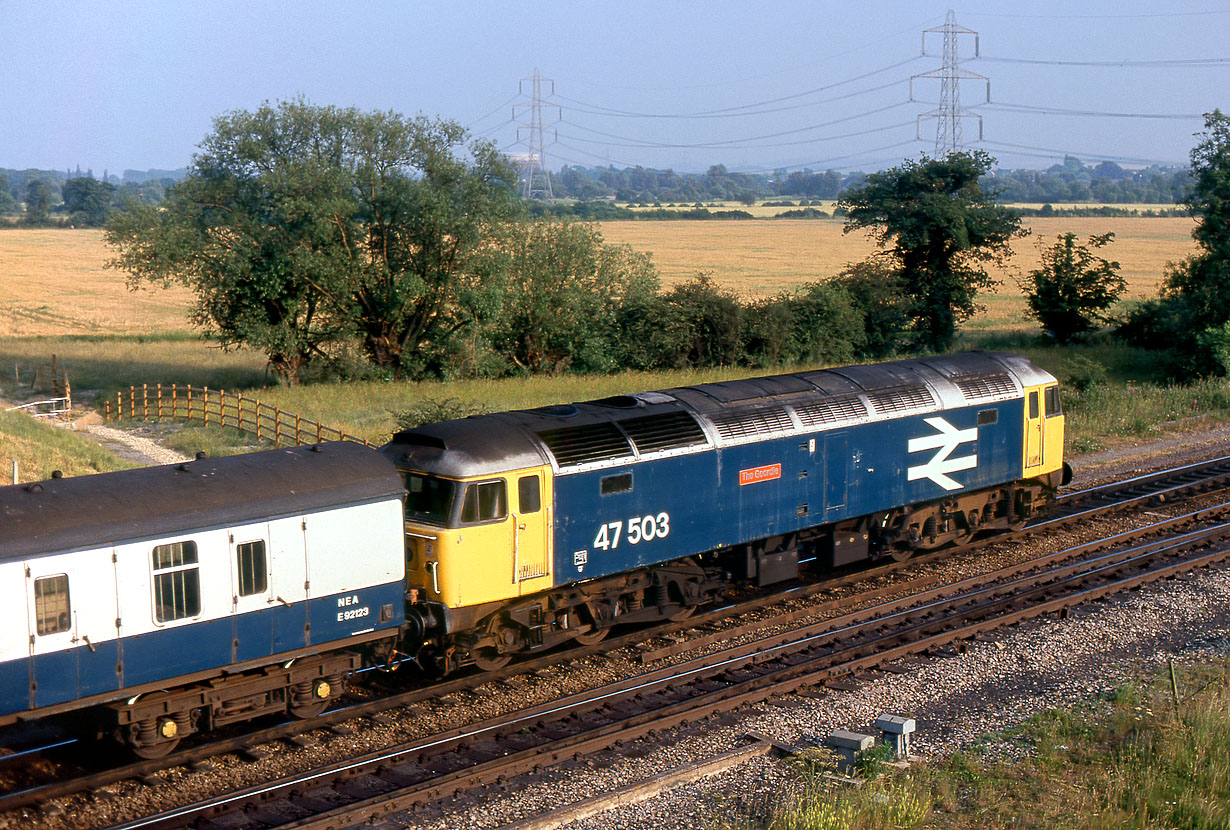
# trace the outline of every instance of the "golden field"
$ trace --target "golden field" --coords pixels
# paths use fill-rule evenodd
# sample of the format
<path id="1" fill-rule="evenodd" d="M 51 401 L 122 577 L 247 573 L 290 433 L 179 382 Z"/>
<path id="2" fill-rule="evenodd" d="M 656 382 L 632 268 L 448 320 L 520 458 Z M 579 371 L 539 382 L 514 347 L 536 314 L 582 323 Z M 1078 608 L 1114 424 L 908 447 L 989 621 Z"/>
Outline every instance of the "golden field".
<path id="1" fill-rule="evenodd" d="M 187 329 L 191 294 L 182 288 L 129 291 L 122 273 L 104 267 L 110 255 L 101 230 L 39 229 L 0 229 L 0 337 L 77 334 L 144 334 Z"/>
<path id="2" fill-rule="evenodd" d="M 0 231 L 0 337 L 83 335 L 147 335 L 189 330 L 190 293 L 182 288 L 128 290 L 122 273 L 104 267 L 110 255 L 100 230 L 15 229 Z M 600 224 L 606 240 L 651 253 L 666 287 L 708 270 L 719 284 L 746 298 L 767 297 L 801 283 L 823 280 L 875 251 L 875 244 L 863 233 L 844 234 L 839 220 L 707 221 L 610 221 Z M 1025 324 L 1023 298 L 1014 280 L 1038 264 L 1037 242 L 1051 243 L 1060 232 L 1072 231 L 1083 237 L 1112 230 L 1117 237 L 1106 256 L 1120 261 L 1131 299 L 1156 294 L 1166 261 L 1179 260 L 1193 251 L 1190 218 L 1098 218 L 1043 218 L 1026 220 L 1033 235 L 1014 243 L 1015 254 L 1007 270 L 995 274 L 1004 281 L 997 294 L 986 298 L 988 314 L 971 322 L 974 327 Z"/>
<path id="3" fill-rule="evenodd" d="M 798 284 L 828 279 L 850 263 L 863 259 L 876 250 L 875 242 L 864 233 L 843 234 L 841 219 L 825 220 L 721 221 L 614 221 L 600 223 L 607 242 L 629 244 L 635 249 L 650 252 L 666 287 L 682 281 L 703 270 L 711 272 L 716 282 L 745 298 L 767 297 Z M 988 313 L 971 322 L 976 327 L 1024 324 L 1024 299 L 1015 280 L 1039 264 L 1038 243 L 1053 244 L 1057 235 L 1071 231 L 1083 240 L 1093 234 L 1115 232 L 1115 242 L 1102 252 L 1107 258 L 1119 261 L 1128 287 L 1127 298 L 1154 296 L 1162 279 L 1165 262 L 1179 260 L 1194 251 L 1192 218 L 1085 217 L 1081 218 L 1038 218 L 1023 220 L 1031 235 L 1013 242 L 1014 255 L 1006 269 L 994 269 L 995 276 L 1004 282 L 995 295 L 984 298 Z"/>

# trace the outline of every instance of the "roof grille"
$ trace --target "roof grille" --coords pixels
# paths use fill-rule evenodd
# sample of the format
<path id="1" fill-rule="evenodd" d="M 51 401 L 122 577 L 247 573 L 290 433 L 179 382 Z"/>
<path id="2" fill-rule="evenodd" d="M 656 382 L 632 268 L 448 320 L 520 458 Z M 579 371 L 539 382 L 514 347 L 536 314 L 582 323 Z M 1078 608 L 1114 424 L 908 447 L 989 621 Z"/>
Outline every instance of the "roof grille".
<path id="1" fill-rule="evenodd" d="M 1016 389 L 1009 375 L 1005 373 L 953 378 L 953 382 L 957 385 L 965 398 L 973 400 L 1015 393 Z"/>
<path id="2" fill-rule="evenodd" d="M 710 416 L 720 435 L 726 439 L 731 439 L 755 435 L 789 431 L 795 428 L 786 410 L 779 408 L 760 408 L 737 410 Z"/>
<path id="3" fill-rule="evenodd" d="M 679 411 L 633 418 L 619 421 L 618 425 L 626 431 L 639 452 L 644 453 L 660 450 L 698 445 L 707 443 L 706 436 L 697 422 L 688 412 Z"/>
<path id="4" fill-rule="evenodd" d="M 868 393 L 868 398 L 877 413 L 897 413 L 934 408 L 934 401 L 925 387 L 921 386 L 909 386 L 896 388 L 878 392 Z"/>
<path id="5" fill-rule="evenodd" d="M 541 431 L 537 433 L 561 467 L 576 465 L 632 455 L 632 451 L 627 439 L 612 423 L 606 422 Z"/>
<path id="6" fill-rule="evenodd" d="M 868 414 L 863 402 L 856 396 L 846 396 L 823 400 L 819 402 L 795 407 L 796 414 L 805 426 L 818 426 L 863 418 Z"/>

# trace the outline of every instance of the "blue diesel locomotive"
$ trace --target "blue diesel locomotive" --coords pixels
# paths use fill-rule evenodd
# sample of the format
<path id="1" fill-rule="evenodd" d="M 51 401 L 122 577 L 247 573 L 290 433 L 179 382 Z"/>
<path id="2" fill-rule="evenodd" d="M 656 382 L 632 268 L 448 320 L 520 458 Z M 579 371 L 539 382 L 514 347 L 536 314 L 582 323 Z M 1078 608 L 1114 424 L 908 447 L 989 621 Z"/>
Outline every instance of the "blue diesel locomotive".
<path id="1" fill-rule="evenodd" d="M 1042 510 L 1071 472 L 1062 459 L 1063 423 L 1056 380 L 1019 356 L 988 353 L 964 354 L 778 375 L 460 419 L 401 432 L 380 451 L 342 442 L 0 488 L 0 726 L 68 714 L 150 758 L 170 751 L 184 735 L 265 714 L 313 715 L 337 697 L 347 676 L 363 668 L 415 661 L 445 673 L 470 664 L 487 669 L 567 641 L 598 642 L 618 623 L 683 618 L 737 581 L 765 585 L 792 579 L 805 564 L 827 568 L 936 547 L 1019 525 Z"/>
<path id="2" fill-rule="evenodd" d="M 618 622 L 685 617 L 736 579 L 768 585 L 795 577 L 805 562 L 828 568 L 962 541 L 977 533 L 1016 527 L 1041 510 L 1070 473 L 1063 460 L 1063 422 L 1056 379 L 1018 356 L 989 353 L 964 354 L 804 372 L 627 395 L 577 404 L 464 418 L 400 433 L 383 450 L 406 478 L 407 626 L 448 671 L 471 660 L 484 669 L 502 666 L 515 652 L 544 649 L 568 639 L 596 643 Z"/>

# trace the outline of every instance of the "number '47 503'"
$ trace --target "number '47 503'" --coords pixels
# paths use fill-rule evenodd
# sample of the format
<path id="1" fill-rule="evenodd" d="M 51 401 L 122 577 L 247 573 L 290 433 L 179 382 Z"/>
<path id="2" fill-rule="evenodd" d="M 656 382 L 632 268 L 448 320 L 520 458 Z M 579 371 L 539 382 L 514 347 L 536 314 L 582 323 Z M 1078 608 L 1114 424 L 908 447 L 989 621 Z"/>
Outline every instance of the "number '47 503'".
<path id="1" fill-rule="evenodd" d="M 626 543 L 632 545 L 668 536 L 670 531 L 670 518 L 668 513 L 662 512 L 655 515 L 650 515 L 609 522 L 601 525 L 593 542 L 593 548 L 604 551 L 617 548 L 626 535 Z"/>

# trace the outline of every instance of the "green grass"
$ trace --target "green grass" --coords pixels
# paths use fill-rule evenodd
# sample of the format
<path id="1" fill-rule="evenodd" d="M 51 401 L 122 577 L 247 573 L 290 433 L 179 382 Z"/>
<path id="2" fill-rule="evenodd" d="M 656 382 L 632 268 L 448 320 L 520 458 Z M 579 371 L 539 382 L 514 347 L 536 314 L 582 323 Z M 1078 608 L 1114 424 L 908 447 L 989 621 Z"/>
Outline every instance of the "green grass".
<path id="1" fill-rule="evenodd" d="M 171 332 L 146 335 L 84 335 L 0 338 L 0 382 L 6 390 L 18 386 L 28 388 L 37 366 L 48 363 L 54 354 L 58 365 L 66 368 L 72 389 L 97 391 L 107 394 L 130 385 L 175 383 L 231 389 L 247 389 L 265 385 L 270 380 L 263 370 L 265 357 L 250 351 L 224 352 L 193 334 Z"/>
<path id="2" fill-rule="evenodd" d="M 1180 697 L 1176 707 L 1167 673 L 1119 689 L 1103 699 L 1041 713 L 1024 724 L 938 762 L 917 764 L 905 773 L 890 775 L 856 788 L 835 785 L 822 774 L 830 770 L 821 752 L 794 760 L 793 769 L 800 785 L 798 796 L 751 807 L 715 825 L 724 829 L 827 830 L 924 827 L 949 828 L 1011 827 L 1088 829 L 1130 827 L 1226 828 L 1230 820 L 1230 658 L 1222 657 L 1206 663 L 1177 668 Z M 1027 747 L 1025 759 L 1014 763 L 999 761 L 986 745 Z"/>
<path id="3" fill-rule="evenodd" d="M 19 483 L 49 479 L 54 470 L 60 470 L 67 476 L 80 475 L 124 469 L 134 466 L 113 456 L 94 442 L 71 431 L 60 429 L 20 412 L 0 412 L 0 484 L 10 484 L 13 461 L 18 463 Z"/>

